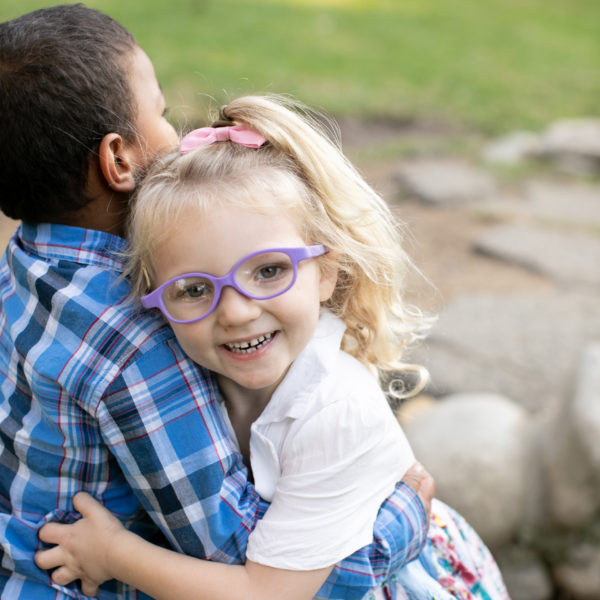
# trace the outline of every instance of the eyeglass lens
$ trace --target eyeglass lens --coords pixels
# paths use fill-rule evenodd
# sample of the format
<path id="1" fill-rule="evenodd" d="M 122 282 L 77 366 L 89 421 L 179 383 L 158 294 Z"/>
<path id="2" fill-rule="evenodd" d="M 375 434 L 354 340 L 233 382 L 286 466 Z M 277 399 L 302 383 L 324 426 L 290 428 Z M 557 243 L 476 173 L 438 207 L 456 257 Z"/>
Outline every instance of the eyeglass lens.
<path id="1" fill-rule="evenodd" d="M 235 287 L 240 293 L 255 299 L 265 299 L 284 292 L 290 287 L 294 279 L 294 264 L 287 254 L 280 252 L 265 252 L 250 257 L 239 265 L 233 275 Z M 164 305 L 171 317 L 180 320 L 187 320 L 196 319 L 209 313 L 215 305 L 215 293 L 220 291 L 220 286 L 208 277 L 189 277 L 176 280 L 163 291 L 163 299 Z"/>

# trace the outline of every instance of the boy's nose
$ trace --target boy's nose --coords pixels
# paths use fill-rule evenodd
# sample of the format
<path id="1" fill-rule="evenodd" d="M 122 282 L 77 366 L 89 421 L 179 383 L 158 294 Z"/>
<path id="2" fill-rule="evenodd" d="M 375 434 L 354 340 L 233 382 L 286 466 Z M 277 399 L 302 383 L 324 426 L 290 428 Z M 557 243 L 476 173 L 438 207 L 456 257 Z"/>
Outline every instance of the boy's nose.
<path id="1" fill-rule="evenodd" d="M 228 286 L 222 289 L 220 298 L 216 309 L 218 322 L 223 326 L 237 326 L 253 320 L 259 317 L 262 310 L 258 301 L 245 296 L 232 287 Z"/>

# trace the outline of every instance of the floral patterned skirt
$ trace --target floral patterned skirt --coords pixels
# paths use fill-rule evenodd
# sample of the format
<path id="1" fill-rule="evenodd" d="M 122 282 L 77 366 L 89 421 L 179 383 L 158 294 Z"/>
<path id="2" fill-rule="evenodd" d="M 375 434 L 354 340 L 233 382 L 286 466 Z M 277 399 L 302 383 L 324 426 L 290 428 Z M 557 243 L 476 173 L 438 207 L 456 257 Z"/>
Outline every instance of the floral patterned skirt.
<path id="1" fill-rule="evenodd" d="M 510 600 L 497 565 L 490 552 L 481 539 L 469 524 L 455 511 L 435 498 L 432 504 L 430 524 L 427 543 L 420 556 L 392 575 L 381 589 L 367 596 L 367 600 Z"/>

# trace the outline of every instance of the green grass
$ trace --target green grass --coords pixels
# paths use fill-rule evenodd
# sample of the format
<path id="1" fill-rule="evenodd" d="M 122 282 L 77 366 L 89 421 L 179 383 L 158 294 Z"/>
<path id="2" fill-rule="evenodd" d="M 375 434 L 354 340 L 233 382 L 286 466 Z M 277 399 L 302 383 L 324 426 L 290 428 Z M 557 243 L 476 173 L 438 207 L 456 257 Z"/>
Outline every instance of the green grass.
<path id="1" fill-rule="evenodd" d="M 247 92 L 285 92 L 339 116 L 372 116 L 402 118 L 431 117 L 476 128 L 488 134 L 519 128 L 539 129 L 557 118 L 599 114 L 600 89 L 600 3 L 596 0 L 334 0 L 172 0 L 167 4 L 158 0 L 90 0 L 87 4 L 107 12 L 129 28 L 153 60 L 170 106 L 179 121 L 184 114 L 191 120 L 203 115 L 207 104 L 218 105 L 226 99 Z M 0 19 L 6 19 L 53 2 L 25 0 L 0 0 Z"/>

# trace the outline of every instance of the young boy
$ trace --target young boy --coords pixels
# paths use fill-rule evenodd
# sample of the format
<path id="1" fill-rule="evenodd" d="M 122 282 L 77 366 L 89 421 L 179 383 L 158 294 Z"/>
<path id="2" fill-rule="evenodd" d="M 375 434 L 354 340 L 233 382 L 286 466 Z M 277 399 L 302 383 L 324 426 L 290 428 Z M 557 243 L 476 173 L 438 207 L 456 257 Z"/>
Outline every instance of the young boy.
<path id="1" fill-rule="evenodd" d="M 106 15 L 78 4 L 41 9 L 0 25 L 0 207 L 6 215 L 23 222 L 9 243 L 0 267 L 0 597 L 34 600 L 80 597 L 77 589 L 54 586 L 48 574 L 36 568 L 33 560 L 39 528 L 49 520 L 70 521 L 77 517 L 70 500 L 78 490 L 88 490 L 131 528 L 150 538 L 160 529 L 173 548 L 190 555 L 230 563 L 244 561 L 247 536 L 267 507 L 252 487 L 242 456 L 232 450 L 218 409 L 213 378 L 185 357 L 166 322 L 128 301 L 129 284 L 120 278 L 126 246 L 123 238 L 131 195 L 153 157 L 177 145 L 177 135 L 164 117 L 164 102 L 151 62 L 128 31 Z M 422 505 L 414 491 L 402 482 L 380 511 L 372 543 L 337 566 L 326 584 L 344 598 L 361 597 L 374 578 L 385 577 L 391 568 L 416 556 L 424 541 L 426 522 Z M 102 587 L 99 598 L 139 598 L 139 592 L 112 582 Z M 413 472 L 411 483 L 426 503 L 432 492 L 431 478 L 421 472 Z"/>

